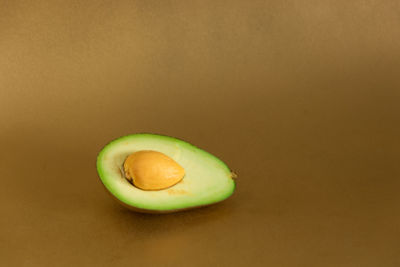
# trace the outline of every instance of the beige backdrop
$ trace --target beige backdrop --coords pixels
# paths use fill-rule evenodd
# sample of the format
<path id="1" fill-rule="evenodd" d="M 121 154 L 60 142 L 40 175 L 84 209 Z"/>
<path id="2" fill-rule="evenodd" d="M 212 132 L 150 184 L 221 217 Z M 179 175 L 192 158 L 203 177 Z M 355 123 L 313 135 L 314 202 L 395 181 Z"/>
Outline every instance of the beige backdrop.
<path id="1" fill-rule="evenodd" d="M 400 163 L 400 2 L 395 0 L 317 1 L 109 1 L 0 1 L 0 266 L 325 266 L 400 266 Z M 95 167 L 96 155 L 104 144 L 117 137 L 135 132 L 154 132 L 184 139 L 218 156 L 239 174 L 236 191 L 232 198 L 216 206 L 177 214 L 157 216 L 137 214 L 124 209 L 107 195 L 98 179 Z"/>

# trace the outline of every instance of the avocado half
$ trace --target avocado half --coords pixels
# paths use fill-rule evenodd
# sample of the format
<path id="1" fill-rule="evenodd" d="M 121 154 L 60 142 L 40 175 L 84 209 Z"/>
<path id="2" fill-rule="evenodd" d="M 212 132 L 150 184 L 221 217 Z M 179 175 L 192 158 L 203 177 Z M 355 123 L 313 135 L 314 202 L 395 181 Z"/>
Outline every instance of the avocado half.
<path id="1" fill-rule="evenodd" d="M 121 137 L 107 144 L 100 152 L 97 158 L 97 171 L 102 182 L 108 191 L 123 205 L 135 211 L 150 213 L 166 213 L 180 211 L 213 204 L 221 201 L 231 196 L 235 188 L 234 174 L 225 163 L 213 155 L 201 149 L 182 140 L 172 137 L 154 134 L 140 133 L 142 134 L 134 134 Z M 128 182 L 124 175 L 122 166 L 126 158 L 131 154 L 143 150 L 153 150 L 163 153 L 173 159 L 185 169 L 185 177 L 177 184 L 165 189 L 154 191 L 148 191 L 140 189 Z"/>

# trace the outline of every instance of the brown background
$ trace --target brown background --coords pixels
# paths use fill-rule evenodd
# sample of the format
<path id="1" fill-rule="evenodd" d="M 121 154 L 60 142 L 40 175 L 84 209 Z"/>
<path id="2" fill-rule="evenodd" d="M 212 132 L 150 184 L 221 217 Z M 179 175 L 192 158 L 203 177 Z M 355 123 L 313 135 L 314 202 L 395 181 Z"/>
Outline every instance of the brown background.
<path id="1" fill-rule="evenodd" d="M 7 1 L 0 1 L 0 266 L 383 266 L 400 266 L 400 168 L 400 1 L 287 1 L 266 1 Z M 102 146 L 116 137 L 135 132 L 153 132 L 182 138 L 220 157 L 239 174 L 236 192 L 232 198 L 216 206 L 177 214 L 157 216 L 137 214 L 124 209 L 107 195 L 98 179 L 95 167 L 96 156 Z"/>

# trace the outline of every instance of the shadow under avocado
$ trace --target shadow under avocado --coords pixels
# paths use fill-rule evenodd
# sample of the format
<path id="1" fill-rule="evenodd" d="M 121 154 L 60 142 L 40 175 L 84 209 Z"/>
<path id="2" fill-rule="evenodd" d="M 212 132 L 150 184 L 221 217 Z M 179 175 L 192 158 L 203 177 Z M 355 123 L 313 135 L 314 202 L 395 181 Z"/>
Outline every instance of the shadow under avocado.
<path id="1" fill-rule="evenodd" d="M 152 214 L 135 212 L 128 209 L 117 203 L 117 201 L 113 201 L 109 208 L 115 219 L 120 221 L 120 223 L 129 228 L 135 228 L 140 231 L 135 231 L 136 234 L 142 234 L 144 237 L 150 234 L 159 234 L 171 231 L 175 229 L 200 226 L 222 220 L 229 220 L 234 214 L 235 207 L 233 202 L 234 198 L 216 204 L 178 212 L 163 214 Z"/>

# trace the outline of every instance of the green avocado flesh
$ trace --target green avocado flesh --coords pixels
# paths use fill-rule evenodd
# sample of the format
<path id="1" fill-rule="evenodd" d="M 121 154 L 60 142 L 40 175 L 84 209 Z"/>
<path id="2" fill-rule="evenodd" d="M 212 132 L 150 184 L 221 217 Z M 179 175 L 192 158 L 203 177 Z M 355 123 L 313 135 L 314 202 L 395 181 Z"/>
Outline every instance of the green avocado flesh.
<path id="1" fill-rule="evenodd" d="M 230 169 L 219 159 L 211 154 L 192 145 L 184 141 L 171 137 L 153 134 L 133 134 L 116 139 L 104 147 L 99 154 L 97 160 L 97 168 L 101 181 L 109 192 L 126 206 L 138 211 L 161 213 L 193 208 L 212 204 L 223 200 L 229 197 L 233 192 L 235 188 L 235 184 Z M 173 159 L 185 169 L 185 176 L 180 182 L 173 186 L 162 190 L 154 191 L 148 191 L 142 190 L 134 186 L 126 180 L 123 174 L 122 167 L 125 160 L 130 154 L 141 150 L 153 150 L 163 153 Z"/>

